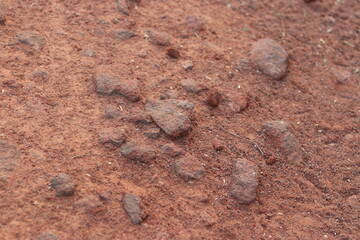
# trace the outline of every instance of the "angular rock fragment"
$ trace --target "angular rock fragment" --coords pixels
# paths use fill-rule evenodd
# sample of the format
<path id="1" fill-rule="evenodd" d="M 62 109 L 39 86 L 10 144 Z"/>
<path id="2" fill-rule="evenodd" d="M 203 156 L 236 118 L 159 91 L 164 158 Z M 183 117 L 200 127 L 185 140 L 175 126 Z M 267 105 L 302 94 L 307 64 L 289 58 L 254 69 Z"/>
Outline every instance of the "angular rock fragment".
<path id="1" fill-rule="evenodd" d="M 69 175 L 62 173 L 51 178 L 51 186 L 56 192 L 56 196 L 60 197 L 65 196 L 70 196 L 74 195 L 75 188 L 75 184 L 73 183 L 71 178 Z"/>
<path id="2" fill-rule="evenodd" d="M 171 45 L 172 39 L 172 37 L 168 34 L 163 32 L 159 32 L 154 30 L 146 30 L 145 33 L 146 36 L 151 43 L 161 46 L 167 46 Z"/>
<path id="3" fill-rule="evenodd" d="M 5 142 L 0 141 L 0 170 L 13 171 L 16 165 L 17 161 L 20 157 L 21 156 L 21 152 L 16 146 L 9 144 Z"/>
<path id="4" fill-rule="evenodd" d="M 140 143 L 130 142 L 123 144 L 120 149 L 120 152 L 122 156 L 133 161 L 137 161 L 145 163 L 150 162 L 150 161 L 155 159 L 156 157 L 156 153 L 152 146 Z"/>
<path id="5" fill-rule="evenodd" d="M 126 40 L 131 38 L 135 36 L 135 33 L 134 33 L 129 30 L 119 30 L 114 33 L 114 38 L 117 39 L 122 40 Z"/>
<path id="6" fill-rule="evenodd" d="M 114 145 L 119 146 L 124 143 L 127 137 L 125 130 L 120 128 L 105 128 L 107 129 L 102 129 L 99 133 L 99 142 L 103 144 L 110 144 Z"/>
<path id="7" fill-rule="evenodd" d="M 192 156 L 188 155 L 182 158 L 175 161 L 174 166 L 175 171 L 179 176 L 185 180 L 198 180 L 202 178 L 205 174 L 205 169 L 204 167 L 198 159 Z"/>
<path id="8" fill-rule="evenodd" d="M 17 34 L 16 37 L 19 42 L 30 46 L 35 50 L 37 51 L 41 49 L 44 45 L 45 43 L 45 39 L 39 32 L 30 30 L 25 30 L 27 31 L 22 31 Z"/>
<path id="9" fill-rule="evenodd" d="M 143 220 L 145 216 L 144 215 L 141 210 L 141 205 L 140 207 L 141 202 L 139 198 L 135 195 L 128 193 L 126 193 L 124 198 L 123 201 L 124 208 L 130 219 L 133 224 L 140 224 Z"/>
<path id="10" fill-rule="evenodd" d="M 94 214 L 103 211 L 102 204 L 102 203 L 98 197 L 94 196 L 88 196 L 76 201 L 73 205 L 74 209 L 82 213 L 92 213 Z"/>
<path id="11" fill-rule="evenodd" d="M 193 79 L 185 79 L 181 81 L 180 80 L 180 84 L 184 89 L 185 91 L 194 93 L 198 93 L 202 91 L 208 89 L 204 85 L 198 82 Z"/>

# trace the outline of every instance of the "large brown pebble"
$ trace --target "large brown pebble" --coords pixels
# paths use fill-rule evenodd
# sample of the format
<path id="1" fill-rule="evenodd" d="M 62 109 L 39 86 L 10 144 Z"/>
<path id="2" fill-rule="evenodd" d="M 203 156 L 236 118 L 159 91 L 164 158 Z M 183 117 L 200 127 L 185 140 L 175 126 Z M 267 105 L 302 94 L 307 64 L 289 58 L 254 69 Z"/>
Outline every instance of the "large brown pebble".
<path id="1" fill-rule="evenodd" d="M 103 144 L 110 144 L 114 145 L 119 146 L 124 143 L 127 137 L 125 130 L 120 128 L 105 128 L 107 129 L 102 129 L 99 133 L 99 142 Z"/>
<path id="2" fill-rule="evenodd" d="M 254 201 L 256 197 L 256 192 L 259 182 L 259 178 L 258 169 L 256 165 L 249 161 L 245 159 L 236 159 L 233 169 L 231 186 L 230 190 L 231 196 L 237 200 L 241 204 L 248 204 Z"/>
<path id="3" fill-rule="evenodd" d="M 90 195 L 90 196 L 85 197 L 77 201 L 73 204 L 74 209 L 82 213 L 92 213 L 94 214 L 103 211 L 102 203 L 98 197 Z"/>
<path id="4" fill-rule="evenodd" d="M 51 186 L 56 192 L 56 196 L 60 197 L 65 196 L 70 196 L 74 195 L 75 188 L 75 184 L 73 183 L 71 178 L 69 175 L 62 173 L 55 176 L 51 179 Z"/>
<path id="5" fill-rule="evenodd" d="M 140 143 L 130 142 L 123 144 L 120 149 L 120 152 L 122 156 L 133 161 L 137 161 L 145 163 L 150 162 L 150 161 L 155 159 L 156 157 L 156 153 L 152 146 Z"/>
<path id="6" fill-rule="evenodd" d="M 198 159 L 192 156 L 188 155 L 182 158 L 175 161 L 174 165 L 175 171 L 179 176 L 185 180 L 198 180 L 202 178 L 205 174 L 205 169 L 204 167 Z"/>
<path id="7" fill-rule="evenodd" d="M 117 8 L 119 12 L 125 14 L 125 15 L 129 15 L 129 6 L 127 0 L 117 0 Z"/>
<path id="8" fill-rule="evenodd" d="M 159 32 L 155 30 L 146 30 L 145 33 L 146 36 L 151 43 L 161 46 L 167 46 L 171 45 L 172 39 L 172 37 L 168 34 L 163 32 Z"/>
<path id="9" fill-rule="evenodd" d="M 271 39 L 261 39 L 254 43 L 252 49 L 252 56 L 254 61 L 262 72 L 266 75 L 273 79 L 278 80 L 282 78 L 285 74 L 287 70 L 288 55 L 285 49 L 280 46 L 277 42 Z"/>
<path id="10" fill-rule="evenodd" d="M 209 92 L 209 93 L 207 101 L 208 105 L 212 107 L 216 107 L 220 104 L 221 100 L 221 93 L 216 89 L 211 89 Z"/>
<path id="11" fill-rule="evenodd" d="M 124 208 L 130 219 L 133 224 L 140 224 L 143 220 L 145 216 L 142 212 L 141 209 L 141 205 L 140 207 L 141 202 L 139 198 L 135 195 L 128 193 L 126 193 L 123 202 Z"/>
<path id="12" fill-rule="evenodd" d="M 39 32 L 31 30 L 28 30 L 20 32 L 16 35 L 17 40 L 21 43 L 31 46 L 34 50 L 38 51 L 39 50 L 43 47 L 45 43 L 45 39 Z"/>

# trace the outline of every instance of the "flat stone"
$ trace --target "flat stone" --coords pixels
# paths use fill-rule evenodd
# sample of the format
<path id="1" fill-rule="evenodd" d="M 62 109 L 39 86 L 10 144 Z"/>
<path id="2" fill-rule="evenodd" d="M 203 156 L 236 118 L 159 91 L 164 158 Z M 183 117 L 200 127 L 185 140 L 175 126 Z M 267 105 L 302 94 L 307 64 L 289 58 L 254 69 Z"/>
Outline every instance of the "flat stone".
<path id="1" fill-rule="evenodd" d="M 125 15 L 129 15 L 130 14 L 129 10 L 129 6 L 127 0 L 117 0 L 117 8 L 119 12 L 125 14 Z"/>
<path id="2" fill-rule="evenodd" d="M 133 161 L 137 161 L 145 163 L 150 162 L 150 161 L 155 159 L 156 157 L 156 153 L 153 147 L 152 146 L 140 143 L 130 142 L 126 142 L 128 143 L 123 144 L 120 149 L 120 154 L 126 158 L 129 159 Z"/>
<path id="3" fill-rule="evenodd" d="M 155 122 L 164 132 L 170 136 L 175 138 L 184 135 L 189 132 L 192 128 L 192 115 L 194 108 L 193 104 L 185 100 L 168 99 L 166 100 L 149 100 L 146 104 L 145 108 Z"/>
<path id="4" fill-rule="evenodd" d="M 124 208 L 130 219 L 133 224 L 140 224 L 143 220 L 144 215 L 141 210 L 141 205 L 140 207 L 141 202 L 139 198 L 135 195 L 128 193 L 126 193 L 124 198 L 123 201 Z"/>
<path id="5" fill-rule="evenodd" d="M 21 43 L 31 46 L 34 50 L 38 51 L 39 50 L 43 47 L 45 43 L 45 39 L 39 32 L 30 30 L 25 30 L 27 31 L 23 31 L 19 32 L 16 36 L 16 39 Z"/>
<path id="6" fill-rule="evenodd" d="M 20 157 L 21 155 L 21 151 L 15 146 L 5 142 L 1 141 L 0 142 L 0 170 L 13 171 L 17 163 L 17 161 Z"/>
<path id="7" fill-rule="evenodd" d="M 70 196 L 74 195 L 75 189 L 75 185 L 72 181 L 71 177 L 69 175 L 62 173 L 51 178 L 51 186 L 56 192 L 56 196 L 61 197 L 66 196 Z"/>
<path id="8" fill-rule="evenodd" d="M 73 208 L 82 213 L 91 213 L 95 214 L 100 212 L 104 210 L 103 207 L 103 205 L 99 198 L 99 197 L 94 196 L 90 195 L 91 196 L 87 196 L 77 201 L 73 204 Z"/>
<path id="9" fill-rule="evenodd" d="M 131 38 L 135 36 L 135 33 L 131 32 L 133 31 L 127 30 L 119 30 L 115 32 L 114 33 L 114 38 L 117 39 L 122 40 L 126 40 Z"/>
<path id="10" fill-rule="evenodd" d="M 172 157 L 176 157 L 184 154 L 183 150 L 179 147 L 175 145 L 172 143 L 168 143 L 166 144 L 165 144 L 160 147 L 161 149 L 162 154 L 168 156 Z"/>
<path id="11" fill-rule="evenodd" d="M 194 64 L 192 60 L 183 60 L 185 61 L 181 61 L 181 65 L 184 70 L 189 71 L 187 70 L 192 70 L 194 66 Z"/>
<path id="12" fill-rule="evenodd" d="M 153 123 L 153 119 L 151 118 L 150 114 L 139 108 L 132 108 L 129 114 L 128 115 L 128 120 L 134 123 L 139 124 L 143 124 L 147 125 Z"/>
<path id="13" fill-rule="evenodd" d="M 175 161 L 174 165 L 175 171 L 179 176 L 185 180 L 198 180 L 202 178 L 205 174 L 205 169 L 204 167 L 198 159 L 192 156 L 188 155 L 182 158 Z"/>
<path id="14" fill-rule="evenodd" d="M 193 79 L 185 79 L 180 81 L 180 85 L 184 88 L 185 91 L 193 93 L 198 93 L 202 91 L 207 89 L 207 87 L 202 84 L 198 82 Z"/>
<path id="15" fill-rule="evenodd" d="M 241 204 L 248 204 L 254 201 L 256 197 L 256 191 L 259 184 L 259 178 L 258 169 L 256 165 L 249 161 L 245 159 L 236 159 L 233 169 L 231 186 L 230 189 L 231 196 L 237 200 Z"/>
<path id="16" fill-rule="evenodd" d="M 285 74 L 287 70 L 288 55 L 285 49 L 280 46 L 277 42 L 271 39 L 261 39 L 254 43 L 252 49 L 252 56 L 254 61 L 262 72 L 266 75 L 273 79 L 278 80 L 282 78 Z"/>
<path id="17" fill-rule="evenodd" d="M 124 143 L 127 137 L 125 130 L 120 128 L 105 128 L 107 129 L 102 129 L 99 133 L 99 142 L 103 144 L 110 144 L 114 145 L 119 146 Z"/>

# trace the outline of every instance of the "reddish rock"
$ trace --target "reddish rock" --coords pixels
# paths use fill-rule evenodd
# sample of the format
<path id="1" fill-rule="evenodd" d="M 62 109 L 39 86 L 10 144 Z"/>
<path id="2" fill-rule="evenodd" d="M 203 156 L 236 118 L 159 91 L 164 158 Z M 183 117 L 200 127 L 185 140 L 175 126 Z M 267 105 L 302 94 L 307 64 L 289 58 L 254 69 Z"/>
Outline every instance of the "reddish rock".
<path id="1" fill-rule="evenodd" d="M 110 119 L 115 119 L 120 118 L 123 114 L 123 113 L 119 108 L 119 107 L 112 105 L 108 105 L 105 107 L 104 116 L 105 118 Z"/>
<path id="2" fill-rule="evenodd" d="M 254 61 L 262 72 L 266 75 L 273 79 L 278 80 L 282 78 L 285 74 L 287 70 L 288 55 L 285 49 L 280 46 L 277 42 L 271 39 L 260 39 L 253 45 L 252 50 L 252 56 Z"/>
<path id="3" fill-rule="evenodd" d="M 155 128 L 150 128 L 150 129 L 144 132 L 144 135 L 148 137 L 153 139 L 157 139 L 160 135 L 161 131 L 161 129 L 157 127 L 153 127 Z"/>
<path id="4" fill-rule="evenodd" d="M 187 16 L 186 19 L 186 23 L 189 29 L 193 30 L 191 31 L 199 32 L 205 30 L 205 23 L 200 17 L 196 16 Z"/>
<path id="5" fill-rule="evenodd" d="M 123 96 L 130 101 L 135 102 L 140 99 L 140 90 L 139 85 L 137 80 L 133 79 L 124 79 L 120 78 L 119 74 L 117 74 L 111 70 L 109 66 L 101 66 L 97 68 L 97 69 L 95 74 L 93 78 L 95 82 L 96 86 L 96 92 L 100 94 L 109 95 L 116 94 L 114 95 L 119 95 Z"/>
<path id="6" fill-rule="evenodd" d="M 154 30 L 146 30 L 145 33 L 146 36 L 151 43 L 161 46 L 167 46 L 171 45 L 172 39 L 172 37 L 168 34 L 163 32 L 159 32 Z"/>
<path id="7" fill-rule="evenodd" d="M 75 188 L 75 184 L 73 183 L 71 178 L 69 175 L 62 173 L 51 178 L 51 186 L 56 192 L 56 196 L 60 197 L 65 196 L 70 196 L 74 195 Z"/>
<path id="8" fill-rule="evenodd" d="M 266 163 L 267 165 L 271 165 L 275 163 L 277 160 L 275 156 L 270 156 L 267 160 L 266 158 Z"/>
<path id="9" fill-rule="evenodd" d="M 126 0 L 117 0 L 117 8 L 119 12 L 125 14 L 125 15 L 129 15 L 130 14 L 129 9 L 128 1 Z"/>
<path id="10" fill-rule="evenodd" d="M 114 35 L 113 33 L 115 39 L 124 40 L 130 39 L 131 38 L 135 36 L 135 32 L 134 34 L 133 32 L 129 30 L 126 30 L 122 29 L 124 30 L 119 30 L 115 32 L 114 31 Z"/>
<path id="11" fill-rule="evenodd" d="M 140 224 L 143 220 L 145 218 L 145 214 L 142 213 L 141 206 L 141 202 L 139 198 L 135 195 L 128 193 L 126 193 L 124 198 L 123 201 L 124 208 L 130 219 L 133 224 Z"/>
<path id="12" fill-rule="evenodd" d="M 236 159 L 233 169 L 231 186 L 230 190 L 231 196 L 237 200 L 241 204 L 248 204 L 254 201 L 256 197 L 256 192 L 259 182 L 259 178 L 258 169 L 256 165 L 249 161 L 245 159 Z"/>
<path id="13" fill-rule="evenodd" d="M 183 87 L 185 91 L 193 93 L 198 93 L 202 91 L 208 89 L 204 85 L 198 82 L 193 79 L 183 79 L 185 80 L 181 80 L 179 84 Z"/>
<path id="14" fill-rule="evenodd" d="M 186 71 L 192 70 L 194 66 L 193 61 L 191 60 L 185 60 L 181 62 L 181 64 L 182 68 Z"/>
<path id="15" fill-rule="evenodd" d="M 6 19 L 5 15 L 0 12 L 0 25 L 4 25 L 6 21 Z"/>
<path id="16" fill-rule="evenodd" d="M 20 157 L 21 156 L 21 152 L 17 147 L 6 142 L 4 142 L 0 141 L 0 170 L 13 171 L 17 163 L 17 161 Z"/>
<path id="17" fill-rule="evenodd" d="M 249 103 L 249 96 L 247 96 L 247 95 L 235 92 L 224 92 L 222 96 L 222 109 L 227 112 L 234 113 L 239 113 L 246 109 L 248 107 Z"/>
<path id="18" fill-rule="evenodd" d="M 205 174 L 205 169 L 204 167 L 198 159 L 192 156 L 188 155 L 184 157 L 175 161 L 174 165 L 175 171 L 179 176 L 185 180 L 198 180 L 202 178 Z"/>
<path id="19" fill-rule="evenodd" d="M 156 157 L 156 153 L 152 146 L 140 143 L 130 142 L 123 144 L 120 149 L 120 154 L 126 158 L 131 160 L 133 161 L 137 161 L 145 163 L 150 162 L 150 161 L 155 159 Z"/>
<path id="20" fill-rule="evenodd" d="M 251 70 L 251 62 L 249 60 L 245 59 L 239 59 L 235 62 L 235 66 L 234 66 L 236 70 L 242 73 L 245 71 L 247 71 Z"/>
<path id="21" fill-rule="evenodd" d="M 26 30 L 28 31 L 23 31 L 18 33 L 16 36 L 17 40 L 21 43 L 31 46 L 34 50 L 38 51 L 39 50 L 43 47 L 45 43 L 45 39 L 39 32 L 30 30 Z"/>
<path id="22" fill-rule="evenodd" d="M 104 210 L 103 207 L 103 205 L 99 198 L 95 196 L 87 196 L 77 201 L 73 204 L 73 208 L 82 213 L 91 213 L 95 214 L 100 212 Z"/>
<path id="23" fill-rule="evenodd" d="M 300 160 L 302 155 L 302 150 L 300 145 L 297 141 L 295 137 L 290 131 L 287 123 L 282 121 L 272 121 L 270 122 L 266 122 L 263 127 L 266 136 L 268 141 L 281 151 L 284 157 L 291 161 L 296 160 Z"/>
<path id="24" fill-rule="evenodd" d="M 218 140 L 214 140 L 213 142 L 213 146 L 216 151 L 222 151 L 224 148 L 224 146 L 222 142 Z"/>
<path id="25" fill-rule="evenodd" d="M 194 109 L 194 105 L 188 101 L 182 100 L 168 99 L 166 100 L 149 100 L 146 104 L 145 109 L 151 116 L 155 122 L 164 132 L 172 137 L 178 137 L 184 135 L 189 132 L 192 128 L 192 114 Z"/>
<path id="26" fill-rule="evenodd" d="M 337 85 L 338 84 L 342 84 L 346 83 L 347 80 L 351 77 L 351 73 L 348 71 L 344 69 L 337 68 L 333 68 L 332 71 L 333 74 L 336 80 Z"/>
<path id="27" fill-rule="evenodd" d="M 209 93 L 207 101 L 208 105 L 212 107 L 216 107 L 220 104 L 222 96 L 221 98 L 221 96 L 220 92 L 216 89 L 211 89 Z"/>
<path id="28" fill-rule="evenodd" d="M 119 146 L 124 143 L 127 137 L 125 130 L 120 128 L 105 128 L 107 129 L 102 129 L 99 133 L 99 142 L 103 144 L 110 144 L 114 145 Z"/>
<path id="29" fill-rule="evenodd" d="M 172 143 L 168 143 L 170 144 L 165 144 L 161 146 L 161 151 L 163 155 L 166 155 L 172 157 L 176 157 L 184 154 L 182 149 L 178 147 Z"/>
<path id="30" fill-rule="evenodd" d="M 148 54 L 148 51 L 146 49 L 142 49 L 138 54 L 138 56 L 142 58 L 146 58 Z"/>
<path id="31" fill-rule="evenodd" d="M 132 108 L 128 116 L 128 120 L 134 123 L 139 124 L 145 124 L 147 125 L 153 123 L 153 121 L 149 113 L 146 112 L 139 108 Z"/>
<path id="32" fill-rule="evenodd" d="M 167 50 L 167 55 L 172 58 L 177 59 L 180 57 L 180 52 L 178 50 L 171 48 Z"/>

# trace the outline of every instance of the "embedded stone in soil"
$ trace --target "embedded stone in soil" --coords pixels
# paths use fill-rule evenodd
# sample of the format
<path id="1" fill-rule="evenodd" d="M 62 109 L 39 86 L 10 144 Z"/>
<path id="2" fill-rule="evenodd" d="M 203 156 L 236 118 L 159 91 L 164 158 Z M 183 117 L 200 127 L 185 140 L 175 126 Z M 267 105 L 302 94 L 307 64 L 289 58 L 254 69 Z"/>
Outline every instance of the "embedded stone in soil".
<path id="1" fill-rule="evenodd" d="M 156 157 L 156 153 L 153 147 L 152 146 L 136 142 L 129 142 L 124 144 L 123 144 L 120 149 L 120 154 L 126 158 L 131 160 L 133 161 L 137 161 L 145 163 L 150 162 L 150 161 L 155 159 Z"/>
<path id="2" fill-rule="evenodd" d="M 188 71 L 192 69 L 193 69 L 194 65 L 192 60 L 185 60 L 181 62 L 181 65 L 184 70 Z"/>
<path id="3" fill-rule="evenodd" d="M 147 125 L 153 123 L 153 119 L 151 118 L 150 114 L 139 108 L 132 108 L 129 114 L 128 115 L 128 120 L 134 123 L 139 124 L 143 124 Z"/>
<path id="4" fill-rule="evenodd" d="M 175 161 L 174 166 L 175 171 L 179 176 L 185 180 L 198 180 L 202 178 L 205 174 L 205 169 L 204 167 L 198 159 L 192 156 L 188 155 L 182 158 Z"/>
<path id="5" fill-rule="evenodd" d="M 107 105 L 105 108 L 105 112 L 104 117 L 108 119 L 115 119 L 120 118 L 123 114 L 123 113 L 119 108 L 119 107 L 112 105 Z"/>
<path id="6" fill-rule="evenodd" d="M 119 30 L 115 32 L 114 33 L 114 38 L 117 39 L 122 40 L 126 40 L 131 38 L 135 36 L 135 33 L 131 32 L 133 31 L 127 30 Z"/>
<path id="7" fill-rule="evenodd" d="M 119 146 L 124 143 L 127 137 L 125 130 L 120 128 L 105 128 L 107 129 L 102 129 L 99 133 L 99 142 L 103 144 L 110 144 L 114 145 Z"/>
<path id="8" fill-rule="evenodd" d="M 45 39 L 39 32 L 30 30 L 25 30 L 27 31 L 22 31 L 17 34 L 16 37 L 19 42 L 30 46 L 35 50 L 37 51 L 41 49 L 44 45 L 45 43 Z"/>
<path id="9" fill-rule="evenodd" d="M 128 193 L 126 193 L 124 198 L 123 201 L 124 208 L 130 219 L 133 224 L 140 224 L 143 220 L 144 215 L 143 214 L 141 210 L 141 205 L 140 207 L 141 202 L 139 198 L 135 195 Z"/>
<path id="10" fill-rule="evenodd" d="M 146 36 L 150 42 L 156 45 L 163 46 L 167 46 L 171 45 L 172 40 L 172 36 L 164 32 L 160 32 L 155 30 L 146 30 L 145 33 Z"/>
<path id="11" fill-rule="evenodd" d="M 254 43 L 252 49 L 252 56 L 254 61 L 262 72 L 266 75 L 270 77 L 275 80 L 279 80 L 286 74 L 287 68 L 288 55 L 285 49 L 281 46 L 275 41 L 271 39 L 261 39 Z"/>
<path id="12" fill-rule="evenodd" d="M 231 92 L 227 91 L 225 92 L 223 92 L 221 99 L 221 109 L 226 112 L 231 113 L 239 113 L 246 109 L 248 107 L 249 103 L 249 96 L 235 92 Z"/>
<path id="13" fill-rule="evenodd" d="M 167 143 L 169 144 L 165 144 L 160 147 L 161 149 L 162 154 L 168 156 L 172 157 L 176 157 L 184 154 L 183 150 L 179 147 L 172 143 Z"/>
<path id="14" fill-rule="evenodd" d="M 164 132 L 170 136 L 175 138 L 184 135 L 189 132 L 192 128 L 192 113 L 194 109 L 194 105 L 192 103 L 185 100 L 168 99 L 166 100 L 149 100 L 146 104 L 145 108 L 155 122 Z"/>
<path id="15" fill-rule="evenodd" d="M 56 192 L 56 196 L 61 197 L 66 196 L 70 196 L 74 195 L 75 188 L 75 184 L 73 183 L 71 177 L 67 174 L 61 173 L 51 178 L 51 186 Z"/>
<path id="16" fill-rule="evenodd" d="M 151 128 L 145 131 L 144 134 L 146 136 L 152 139 L 157 139 L 160 135 L 161 131 L 160 128 L 156 127 L 152 128 Z"/>
<path id="17" fill-rule="evenodd" d="M 21 155 L 21 151 L 15 146 L 5 142 L 0 141 L 0 170 L 13 171 L 17 163 L 17 161 L 20 157 Z"/>
<path id="18" fill-rule="evenodd" d="M 236 159 L 233 167 L 232 180 L 230 190 L 231 196 L 236 199 L 238 203 L 243 204 L 249 204 L 255 200 L 256 196 L 256 192 L 259 182 L 259 178 L 258 169 L 256 165 L 249 161 L 241 158 L 242 159 Z"/>
<path id="19" fill-rule="evenodd" d="M 59 240 L 59 238 L 56 234 L 49 232 L 43 232 L 39 235 L 38 235 L 36 239 L 39 240 Z"/>
<path id="20" fill-rule="evenodd" d="M 207 89 L 208 88 L 193 79 L 183 79 L 185 80 L 181 80 L 179 84 L 183 87 L 185 91 L 193 93 L 198 93 L 202 91 Z"/>
<path id="21" fill-rule="evenodd" d="M 297 141 L 295 137 L 291 132 L 287 123 L 283 121 L 272 121 L 266 122 L 263 126 L 264 132 L 266 136 L 268 141 L 281 151 L 284 157 L 291 161 L 301 160 L 302 154 L 302 150 L 300 145 Z"/>
<path id="22" fill-rule="evenodd" d="M 186 23 L 189 29 L 193 30 L 191 31 L 199 32 L 205 30 L 205 22 L 200 17 L 196 16 L 187 16 L 186 19 Z"/>
<path id="23" fill-rule="evenodd" d="M 127 0 L 117 0 L 117 8 L 119 12 L 125 14 L 125 15 L 129 15 L 129 4 L 128 6 Z"/>
<path id="24" fill-rule="evenodd" d="M 208 105 L 212 107 L 216 107 L 220 104 L 221 100 L 222 97 L 220 92 L 216 89 L 211 89 L 209 92 L 209 93 L 207 101 Z"/>
<path id="25" fill-rule="evenodd" d="M 96 85 L 96 92 L 100 94 L 107 95 L 120 95 L 132 102 L 137 102 L 140 98 L 140 93 L 139 95 L 140 90 L 138 81 L 135 79 L 122 79 L 113 71 L 107 66 L 99 66 L 96 71 L 93 78 Z"/>
<path id="26" fill-rule="evenodd" d="M 99 198 L 99 197 L 94 196 L 90 195 L 91 196 L 87 196 L 77 201 L 73 204 L 73 208 L 78 211 L 82 213 L 94 213 L 94 214 L 102 211 L 103 210 L 102 205 L 103 205 Z"/>

